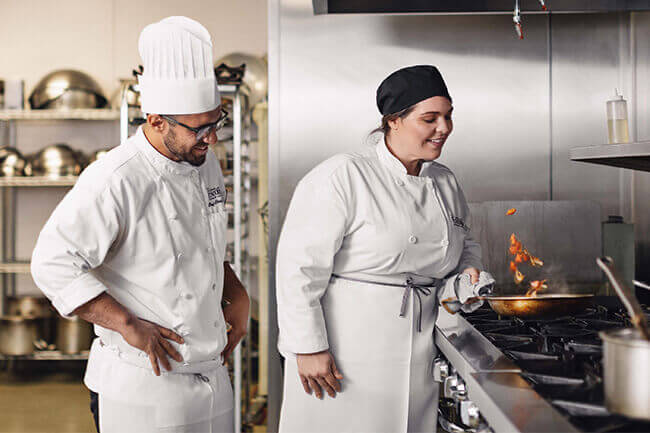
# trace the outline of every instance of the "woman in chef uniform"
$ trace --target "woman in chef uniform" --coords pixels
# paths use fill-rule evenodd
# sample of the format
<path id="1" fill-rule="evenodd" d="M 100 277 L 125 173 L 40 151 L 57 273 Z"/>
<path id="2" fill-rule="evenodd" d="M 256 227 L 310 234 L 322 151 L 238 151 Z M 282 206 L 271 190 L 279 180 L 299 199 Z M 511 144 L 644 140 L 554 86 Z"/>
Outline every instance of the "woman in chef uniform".
<path id="1" fill-rule="evenodd" d="M 357 153 L 339 154 L 318 165 L 299 182 L 292 198 L 279 241 L 277 256 L 277 287 L 279 326 L 279 349 L 285 357 L 284 393 L 280 424 L 280 432 L 435 432 L 439 386 L 433 381 L 431 366 L 436 353 L 433 335 L 441 289 L 448 277 L 463 274 L 475 290 L 482 273 L 480 245 L 469 236 L 468 207 L 456 177 L 447 167 L 435 162 L 452 130 L 452 100 L 442 77 L 434 66 L 423 65 L 403 68 L 389 75 L 377 89 L 377 104 L 383 118 L 372 145 Z"/>

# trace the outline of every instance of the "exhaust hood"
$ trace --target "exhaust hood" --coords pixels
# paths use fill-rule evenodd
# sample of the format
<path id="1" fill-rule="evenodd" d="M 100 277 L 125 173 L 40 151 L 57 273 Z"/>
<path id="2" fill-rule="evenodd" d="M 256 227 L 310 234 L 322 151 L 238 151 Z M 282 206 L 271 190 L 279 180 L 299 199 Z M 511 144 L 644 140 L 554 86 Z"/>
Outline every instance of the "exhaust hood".
<path id="1" fill-rule="evenodd" d="M 513 14 L 515 0 L 364 0 L 312 0 L 315 15 L 328 14 L 355 14 L 359 13 L 368 14 L 437 14 L 441 15 L 462 14 Z M 598 13 L 628 11 L 641 11 L 650 10 L 650 0 L 546 0 L 545 2 L 550 12 L 557 13 Z M 548 13 L 541 10 L 539 0 L 520 0 L 521 13 Z"/>

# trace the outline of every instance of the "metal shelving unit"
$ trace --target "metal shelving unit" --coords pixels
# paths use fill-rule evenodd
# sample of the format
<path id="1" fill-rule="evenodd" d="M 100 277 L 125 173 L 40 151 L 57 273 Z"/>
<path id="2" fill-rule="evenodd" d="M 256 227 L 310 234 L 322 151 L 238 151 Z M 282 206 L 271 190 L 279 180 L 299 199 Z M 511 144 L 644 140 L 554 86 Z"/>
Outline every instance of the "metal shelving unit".
<path id="1" fill-rule="evenodd" d="M 242 96 L 238 85 L 218 85 L 221 96 L 232 100 L 232 138 L 224 141 L 221 145 L 225 147 L 226 161 L 226 167 L 223 174 L 227 189 L 232 198 L 227 201 L 226 206 L 232 210 L 232 218 L 229 218 L 229 226 L 227 232 L 227 245 L 226 260 L 230 261 L 235 272 L 246 288 L 250 279 L 250 261 L 248 253 L 249 244 L 248 235 L 250 231 L 249 224 L 253 219 L 250 214 L 251 166 L 248 156 L 249 152 L 249 143 L 242 105 Z M 249 362 L 250 358 L 250 344 L 246 345 L 246 353 L 242 355 L 242 344 L 238 344 L 233 354 L 234 422 L 235 432 L 240 432 L 242 427 L 242 395 L 248 396 L 248 386 L 249 380 L 244 380 L 244 364 L 246 364 L 246 377 L 250 374 Z"/>
<path id="2" fill-rule="evenodd" d="M 30 262 L 17 260 L 15 255 L 16 247 L 16 240 L 15 236 L 17 216 L 16 211 L 16 196 L 19 188 L 65 188 L 73 186 L 77 182 L 78 176 L 26 176 L 22 177 L 0 177 L 0 281 L 2 285 L 0 296 L 0 314 L 6 314 L 6 297 L 16 295 L 16 274 L 30 274 Z M 24 121 L 119 121 L 119 111 L 107 109 L 73 109 L 71 110 L 0 110 L 0 122 L 6 125 L 8 132 L 8 146 L 16 148 L 16 122 Z M 57 351 L 37 351 L 33 354 L 21 356 L 0 354 L 0 360 L 12 362 L 16 361 L 37 360 L 47 361 L 80 360 L 88 360 L 88 352 L 74 355 L 63 354 Z"/>

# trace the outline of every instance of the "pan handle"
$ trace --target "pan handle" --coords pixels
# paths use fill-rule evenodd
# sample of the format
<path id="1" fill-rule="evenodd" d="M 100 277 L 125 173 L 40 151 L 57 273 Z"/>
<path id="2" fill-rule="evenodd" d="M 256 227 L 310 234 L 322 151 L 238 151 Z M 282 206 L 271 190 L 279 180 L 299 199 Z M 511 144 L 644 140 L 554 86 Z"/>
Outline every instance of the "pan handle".
<path id="1" fill-rule="evenodd" d="M 448 312 L 453 315 L 459 312 L 462 306 L 472 304 L 481 301 L 481 297 L 473 297 L 468 299 L 465 304 L 461 303 L 456 297 L 450 297 L 440 301 L 442 306 Z"/>
<path id="2" fill-rule="evenodd" d="M 460 310 L 460 306 L 461 308 L 462 304 L 457 298 L 453 297 L 451 297 L 441 300 L 441 304 L 446 311 L 453 315 L 459 312 Z"/>

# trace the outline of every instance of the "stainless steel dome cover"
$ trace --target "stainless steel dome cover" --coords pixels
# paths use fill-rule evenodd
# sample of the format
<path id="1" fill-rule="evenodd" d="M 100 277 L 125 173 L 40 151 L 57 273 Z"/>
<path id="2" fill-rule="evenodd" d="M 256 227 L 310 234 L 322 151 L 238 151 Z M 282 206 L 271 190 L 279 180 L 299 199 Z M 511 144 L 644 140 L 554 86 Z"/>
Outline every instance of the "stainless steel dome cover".
<path id="1" fill-rule="evenodd" d="M 23 176 L 26 163 L 26 161 L 22 154 L 17 149 L 10 147 L 2 147 L 0 150 L 0 176 L 5 177 Z"/>
<path id="2" fill-rule="evenodd" d="M 66 144 L 55 144 L 44 148 L 29 158 L 29 162 L 26 171 L 28 175 L 53 177 L 78 175 L 82 169 L 82 165 L 78 158 L 77 152 Z"/>
<path id="3" fill-rule="evenodd" d="M 76 70 L 58 70 L 50 73 L 41 79 L 35 87 L 29 98 L 29 102 L 32 109 L 58 109 L 95 108 L 104 108 L 107 104 L 107 100 L 103 94 L 102 90 L 98 83 L 91 77 L 87 74 Z"/>

